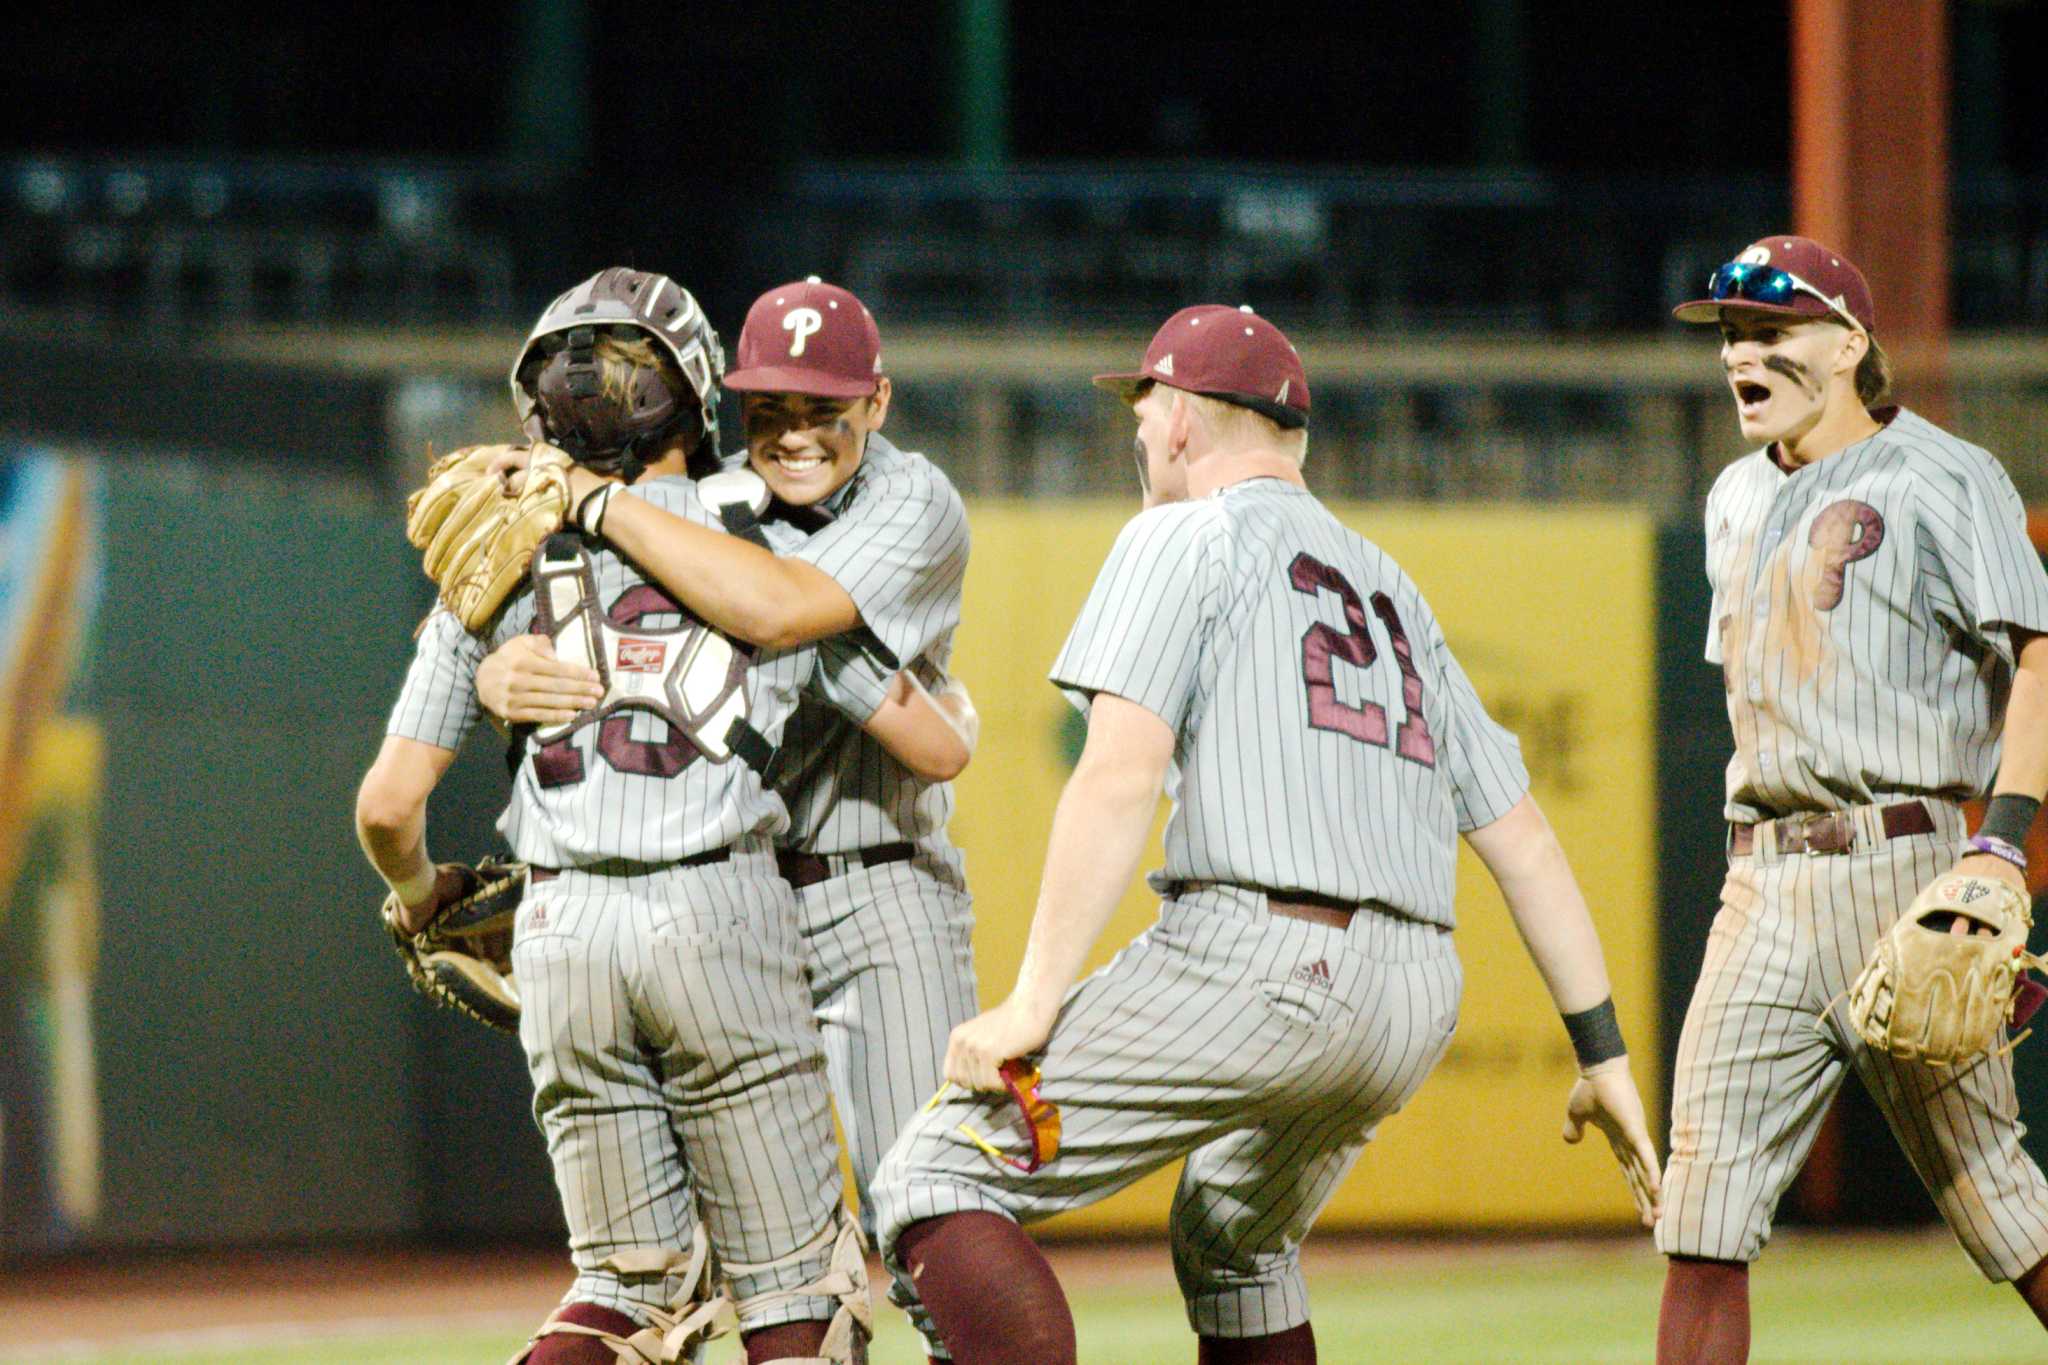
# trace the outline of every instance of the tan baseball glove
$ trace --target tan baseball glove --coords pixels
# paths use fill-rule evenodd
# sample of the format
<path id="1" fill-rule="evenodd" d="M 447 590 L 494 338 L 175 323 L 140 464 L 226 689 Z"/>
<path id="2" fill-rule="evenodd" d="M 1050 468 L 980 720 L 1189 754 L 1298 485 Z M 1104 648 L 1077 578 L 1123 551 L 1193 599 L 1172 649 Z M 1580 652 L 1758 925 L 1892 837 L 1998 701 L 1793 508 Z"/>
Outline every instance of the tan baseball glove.
<path id="1" fill-rule="evenodd" d="M 568 511 L 567 453 L 544 443 L 534 445 L 522 488 L 509 496 L 489 466 L 508 447 L 500 445 L 469 446 L 440 458 L 428 471 L 428 483 L 408 497 L 407 537 L 422 552 L 425 572 L 439 587 L 439 599 L 472 632 L 481 632 L 506 599 L 525 578 L 536 546 L 562 525 Z"/>
<path id="2" fill-rule="evenodd" d="M 1993 878 L 1947 873 L 1926 887 L 1884 936 L 1849 991 L 1849 1015 L 1855 1030 L 1868 1045 L 1897 1057 L 1946 1068 L 1967 1062 L 2004 1044 L 2005 1031 L 2014 1021 L 2014 999 L 2030 968 L 2048 964 L 2026 949 L 2032 911 L 2027 897 L 2008 883 Z M 2038 990 L 2029 990 L 2030 1006 L 2038 1003 Z"/>
<path id="3" fill-rule="evenodd" d="M 401 908 L 396 892 L 385 897 L 380 916 L 416 989 L 437 1003 L 456 1010 L 495 1029 L 517 1032 L 521 1005 L 511 959 L 515 915 L 528 883 L 528 865 L 487 859 L 473 868 L 451 864 L 463 877 L 462 895 L 436 908 L 428 922 L 416 932 L 407 932 L 400 919 Z"/>

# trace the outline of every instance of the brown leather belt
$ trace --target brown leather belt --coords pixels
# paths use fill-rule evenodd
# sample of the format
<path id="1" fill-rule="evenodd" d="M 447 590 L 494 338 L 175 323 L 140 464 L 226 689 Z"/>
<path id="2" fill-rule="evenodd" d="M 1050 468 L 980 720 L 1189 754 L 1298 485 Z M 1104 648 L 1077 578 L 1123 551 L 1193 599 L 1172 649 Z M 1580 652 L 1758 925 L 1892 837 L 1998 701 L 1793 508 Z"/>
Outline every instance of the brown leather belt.
<path id="1" fill-rule="evenodd" d="M 1775 827 L 1775 849 L 1780 854 L 1825 854 L 1846 853 L 1855 846 L 1857 833 L 1853 810 L 1787 816 L 1774 821 L 1730 825 L 1730 852 L 1738 857 L 1751 854 L 1758 843 L 1758 831 L 1768 824 Z M 1879 814 L 1886 839 L 1932 833 L 1937 827 L 1924 802 L 1915 800 L 1884 806 Z"/>
<path id="2" fill-rule="evenodd" d="M 776 855 L 780 873 L 796 889 L 802 889 L 860 867 L 873 867 L 911 860 L 915 854 L 915 844 L 905 841 L 872 846 L 841 854 L 820 855 L 778 848 Z"/>
<path id="3" fill-rule="evenodd" d="M 733 851 L 727 846 L 668 862 L 645 862 L 620 858 L 608 859 L 572 869 L 594 875 L 615 876 L 647 875 L 672 869 L 714 865 L 729 861 Z M 529 871 L 529 882 L 536 883 L 551 881 L 560 875 L 564 869 L 533 865 Z"/>
<path id="4" fill-rule="evenodd" d="M 1236 886 L 1237 889 L 1265 896 L 1268 910 L 1275 915 L 1341 928 L 1347 927 L 1360 905 L 1302 890 L 1276 890 L 1251 886 Z M 1237 885 L 1204 881 L 1181 881 L 1167 884 L 1166 894 L 1169 899 L 1177 899 L 1189 893 L 1209 888 Z"/>

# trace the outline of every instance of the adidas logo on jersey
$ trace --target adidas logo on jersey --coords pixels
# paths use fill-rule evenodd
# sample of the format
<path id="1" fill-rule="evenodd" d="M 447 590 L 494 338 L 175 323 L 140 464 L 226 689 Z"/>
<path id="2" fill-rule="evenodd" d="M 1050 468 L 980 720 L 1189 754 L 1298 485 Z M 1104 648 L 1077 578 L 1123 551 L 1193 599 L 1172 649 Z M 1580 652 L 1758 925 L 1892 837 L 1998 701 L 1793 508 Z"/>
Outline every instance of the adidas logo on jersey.
<path id="1" fill-rule="evenodd" d="M 1327 990 L 1333 986 L 1333 978 L 1325 959 L 1320 959 L 1312 963 L 1302 966 L 1293 973 L 1291 978 L 1294 982 Z"/>

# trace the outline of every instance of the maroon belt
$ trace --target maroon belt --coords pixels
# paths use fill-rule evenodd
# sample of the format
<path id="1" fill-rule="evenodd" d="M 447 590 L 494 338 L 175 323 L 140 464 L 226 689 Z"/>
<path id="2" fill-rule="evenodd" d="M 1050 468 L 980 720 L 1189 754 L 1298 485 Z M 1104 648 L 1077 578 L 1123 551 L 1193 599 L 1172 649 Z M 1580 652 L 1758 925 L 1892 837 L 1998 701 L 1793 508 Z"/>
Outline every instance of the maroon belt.
<path id="1" fill-rule="evenodd" d="M 572 870 L 596 875 L 613 876 L 647 875 L 673 869 L 721 864 L 731 859 L 732 849 L 727 846 L 668 862 L 645 862 L 622 858 L 608 859 L 578 867 Z M 552 867 L 534 866 L 529 869 L 529 882 L 542 883 L 558 877 L 563 869 Z"/>
<path id="2" fill-rule="evenodd" d="M 1259 887 L 1243 886 L 1238 889 L 1265 896 L 1269 912 L 1278 916 L 1343 928 L 1347 926 L 1359 908 L 1358 904 L 1301 890 L 1273 890 Z M 1209 888 L 1235 884 L 1201 881 L 1178 881 L 1166 885 L 1167 899 L 1177 899 L 1187 894 Z"/>
<path id="3" fill-rule="evenodd" d="M 1758 841 L 1758 832 L 1766 823 L 1775 827 L 1775 847 L 1779 854 L 1828 854 L 1849 852 L 1856 844 L 1856 829 L 1853 811 L 1838 811 L 1796 815 L 1756 824 L 1730 824 L 1730 852 L 1738 857 L 1751 854 Z M 1882 827 L 1887 839 L 1935 832 L 1935 821 L 1923 802 L 1916 800 L 1884 806 L 1880 812 Z"/>
<path id="4" fill-rule="evenodd" d="M 915 854 L 915 845 L 906 841 L 873 846 L 841 854 L 820 855 L 778 848 L 776 855 L 780 873 L 793 887 L 800 890 L 859 867 L 873 867 L 911 860 Z"/>

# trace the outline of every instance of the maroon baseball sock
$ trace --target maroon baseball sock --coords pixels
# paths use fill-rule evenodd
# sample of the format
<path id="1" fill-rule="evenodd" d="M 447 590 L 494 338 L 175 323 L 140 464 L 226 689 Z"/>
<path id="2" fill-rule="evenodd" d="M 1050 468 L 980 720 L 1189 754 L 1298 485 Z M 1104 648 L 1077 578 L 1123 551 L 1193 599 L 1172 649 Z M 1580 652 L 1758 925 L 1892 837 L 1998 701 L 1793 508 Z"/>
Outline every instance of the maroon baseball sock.
<path id="1" fill-rule="evenodd" d="M 2015 1287 L 2042 1324 L 2048 1327 L 2048 1259 L 2038 1263 L 2014 1281 Z"/>
<path id="2" fill-rule="evenodd" d="M 916 1222 L 899 1235 L 896 1251 L 957 1365 L 1075 1365 L 1077 1349 L 1072 1312 L 1050 1266 L 1029 1236 L 1011 1219 L 986 1211 L 967 1211 Z"/>
<path id="3" fill-rule="evenodd" d="M 1198 1337 L 1198 1365 L 1316 1365 L 1317 1356 L 1312 1326 L 1306 1323 L 1279 1333 L 1246 1338 Z"/>
<path id="4" fill-rule="evenodd" d="M 805 1320 L 766 1327 L 744 1336 L 744 1344 L 748 1365 L 791 1358 L 813 1358 L 819 1356 L 830 1322 L 817 1320 Z"/>
<path id="5" fill-rule="evenodd" d="M 1747 1361 L 1750 1344 L 1748 1266 L 1744 1263 L 1673 1256 L 1669 1258 L 1659 1320 L 1656 1359 L 1659 1365 L 1741 1365 Z"/>
<path id="6" fill-rule="evenodd" d="M 527 1358 L 526 1365 L 616 1365 L 616 1352 L 597 1338 L 578 1334 L 556 1333 L 542 1338 Z M 628 1337 L 640 1329 L 640 1324 L 622 1313 L 589 1303 L 570 1303 L 556 1314 L 558 1320 L 608 1332 L 620 1337 Z"/>

